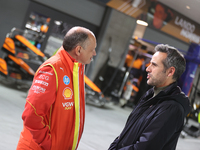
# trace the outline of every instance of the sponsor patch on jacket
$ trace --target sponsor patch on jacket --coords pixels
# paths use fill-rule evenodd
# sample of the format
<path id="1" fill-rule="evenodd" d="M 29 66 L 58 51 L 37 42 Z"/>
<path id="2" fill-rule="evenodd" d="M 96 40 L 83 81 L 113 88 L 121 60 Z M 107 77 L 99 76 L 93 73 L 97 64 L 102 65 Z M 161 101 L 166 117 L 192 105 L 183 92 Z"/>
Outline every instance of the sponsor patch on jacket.
<path id="1" fill-rule="evenodd" d="M 34 91 L 34 93 L 40 94 L 38 93 L 43 93 L 47 90 L 46 89 L 39 86 L 33 85 L 34 86 L 30 89 Z"/>
<path id="2" fill-rule="evenodd" d="M 69 77 L 65 75 L 63 78 L 63 80 L 64 84 L 69 85 L 70 81 Z"/>
<path id="3" fill-rule="evenodd" d="M 71 99 L 73 95 L 73 94 L 72 90 L 68 87 L 66 87 L 63 91 L 63 95 L 64 99 Z"/>
<path id="4" fill-rule="evenodd" d="M 39 79 L 46 80 L 48 81 L 49 80 L 49 76 L 43 74 L 39 76 Z"/>
<path id="5" fill-rule="evenodd" d="M 35 80 L 35 83 L 38 83 L 43 85 L 48 86 L 49 83 L 46 82 L 41 80 Z"/>
<path id="6" fill-rule="evenodd" d="M 69 110 L 72 109 L 73 105 L 74 107 L 74 102 L 64 102 L 66 103 L 62 103 L 62 104 L 65 109 L 65 110 Z"/>
<path id="7" fill-rule="evenodd" d="M 51 75 L 53 75 L 53 74 L 49 72 L 43 71 L 40 70 L 39 73 Z"/>

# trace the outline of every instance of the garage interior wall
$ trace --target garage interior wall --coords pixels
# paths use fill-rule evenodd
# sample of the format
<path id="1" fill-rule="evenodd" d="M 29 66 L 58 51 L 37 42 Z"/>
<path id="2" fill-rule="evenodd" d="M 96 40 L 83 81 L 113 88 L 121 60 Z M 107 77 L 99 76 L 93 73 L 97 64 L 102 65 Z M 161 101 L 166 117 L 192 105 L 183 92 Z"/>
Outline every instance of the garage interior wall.
<path id="1" fill-rule="evenodd" d="M 60 21 L 67 22 L 65 23 L 70 24 L 74 26 L 82 26 L 87 28 L 94 32 L 96 34 L 98 33 L 98 29 L 99 27 L 84 20 L 77 18 L 65 13 L 61 12 L 58 10 L 52 9 L 52 8 L 36 2 L 33 1 L 32 0 L 28 9 L 27 14 L 25 18 L 24 27 L 25 27 L 26 22 L 28 19 L 31 12 L 35 12 L 46 16 L 47 17 L 51 18 L 51 20 L 49 26 L 49 32 L 47 32 L 46 36 L 41 48 L 41 51 L 44 51 L 48 38 L 51 33 L 52 29 L 54 25 L 54 22 L 55 20 Z M 101 21 L 101 18 L 100 19 Z"/>
<path id="2" fill-rule="evenodd" d="M 105 9 L 105 5 L 100 5 L 92 1 L 84 0 L 73 0 L 75 1 L 67 0 L 61 0 L 57 1 L 47 0 L 9 0 L 3 1 L 4 0 L 0 1 L 0 17 L 1 21 L 0 26 L 1 30 L 0 31 L 0 45 L 2 46 L 5 39 L 6 34 L 14 27 L 23 29 L 26 20 L 29 15 L 30 10 L 29 10 L 31 2 L 34 3 L 38 2 L 39 3 L 44 6 L 48 6 L 53 10 L 64 14 L 68 14 L 71 18 L 77 19 L 87 24 L 91 24 L 94 27 L 99 28 L 100 25 L 104 14 Z M 57 18 L 61 17 L 62 15 L 60 17 L 60 14 Z"/>
<path id="3" fill-rule="evenodd" d="M 104 14 L 105 8 L 105 6 L 103 5 L 99 5 L 99 4 L 89 0 L 58 0 L 60 1 L 52 0 L 32 0 L 34 1 L 50 7 L 66 14 L 69 14 L 74 17 L 83 20 L 96 26 L 100 26 Z"/>
<path id="4" fill-rule="evenodd" d="M 13 27 L 20 28 L 21 28 L 26 14 L 26 12 L 28 8 L 30 1 L 28 0 L 0 0 L 0 35 L 0 46 L 2 46 L 6 36 L 6 34 L 10 32 Z"/>
<path id="5" fill-rule="evenodd" d="M 181 50 L 187 52 L 187 51 L 189 48 L 189 44 L 186 43 L 177 39 L 176 38 L 166 34 L 167 33 L 165 33 L 161 31 L 156 31 L 156 30 L 149 27 L 147 27 L 145 32 L 143 36 L 143 38 L 154 42 L 165 44 L 167 44 L 171 46 L 176 47 L 176 48 Z"/>
<path id="6" fill-rule="evenodd" d="M 37 2 L 41 4 L 41 5 L 45 5 L 51 7 L 54 11 L 59 10 L 60 13 L 64 12 L 66 14 L 70 15 L 70 18 L 77 18 L 81 21 L 94 27 L 98 30 L 101 28 L 102 22 L 104 16 L 105 10 L 105 6 L 86 0 L 59 0 L 59 2 L 51 0 L 31 0 L 33 1 L 27 0 L 8 0 L 4 1 L 0 1 L 0 20 L 1 18 L 0 26 L 1 30 L 0 31 L 0 45 L 2 45 L 5 39 L 6 34 L 14 27 L 20 28 L 24 27 L 25 18 L 30 14 L 26 14 L 31 10 L 28 10 L 30 2 Z M 112 42 L 111 45 L 112 49 L 111 56 L 111 66 L 117 66 L 121 60 L 126 59 L 123 56 L 124 52 L 127 51 L 129 42 L 135 28 L 135 24 L 136 20 L 133 18 L 116 10 L 112 9 L 112 14 L 110 18 L 109 23 L 105 29 L 105 34 L 101 42 L 101 47 L 99 50 L 98 57 L 96 57 L 95 64 L 91 78 L 92 80 L 96 77 L 97 72 L 102 66 L 104 62 L 108 56 L 108 51 L 110 44 L 108 39 L 112 38 Z M 177 39 L 163 33 L 150 28 L 147 28 L 144 34 L 143 38 L 146 39 L 157 42 L 171 45 L 179 49 L 186 51 L 188 50 L 189 45 Z M 60 15 L 56 17 L 61 17 Z M 102 32 L 104 30 L 99 30 Z"/>
<path id="7" fill-rule="evenodd" d="M 98 58 L 95 61 L 95 67 L 92 74 L 91 79 L 94 80 L 98 72 L 101 68 L 104 63 L 108 57 L 109 51 L 110 46 L 112 50 L 111 53 L 111 59 L 109 65 L 114 67 L 118 67 L 118 65 L 123 66 L 125 59 L 125 55 L 123 54 L 127 54 L 128 48 L 129 43 L 136 25 L 136 20 L 133 18 L 114 9 L 112 9 L 112 10 L 109 22 L 108 21 L 108 26 L 105 33 L 100 50 L 101 53 L 98 54 Z M 111 40 L 111 44 L 110 42 Z"/>

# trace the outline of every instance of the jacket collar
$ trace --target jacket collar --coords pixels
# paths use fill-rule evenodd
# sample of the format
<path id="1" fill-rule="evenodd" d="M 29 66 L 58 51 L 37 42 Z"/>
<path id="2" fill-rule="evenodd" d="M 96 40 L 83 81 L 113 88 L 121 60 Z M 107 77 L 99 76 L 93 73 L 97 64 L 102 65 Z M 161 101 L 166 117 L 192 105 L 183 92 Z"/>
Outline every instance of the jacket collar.
<path id="1" fill-rule="evenodd" d="M 62 59 L 66 61 L 67 62 L 69 66 L 71 71 L 73 72 L 73 67 L 75 62 L 78 63 L 77 60 L 72 57 L 71 56 L 67 51 L 66 52 L 62 46 L 61 47 L 58 51 L 58 53 Z M 79 64 L 79 67 L 83 66 L 80 62 Z"/>

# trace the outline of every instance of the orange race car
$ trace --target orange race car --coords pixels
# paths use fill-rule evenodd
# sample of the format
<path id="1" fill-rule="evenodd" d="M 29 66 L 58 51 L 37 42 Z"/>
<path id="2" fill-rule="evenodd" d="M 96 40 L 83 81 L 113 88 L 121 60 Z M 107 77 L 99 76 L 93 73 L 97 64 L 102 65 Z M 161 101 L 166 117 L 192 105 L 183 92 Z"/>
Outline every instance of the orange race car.
<path id="1" fill-rule="evenodd" d="M 29 41 L 28 39 L 24 37 L 24 31 L 19 29 L 13 28 L 10 33 L 6 36 L 5 40 L 1 49 L 1 53 L 2 53 L 0 60 L 0 69 L 1 81 L 6 84 L 13 84 L 15 85 L 19 88 L 29 88 L 31 85 L 35 72 L 40 65 L 46 60 L 46 56 L 37 48 L 33 45 Z"/>

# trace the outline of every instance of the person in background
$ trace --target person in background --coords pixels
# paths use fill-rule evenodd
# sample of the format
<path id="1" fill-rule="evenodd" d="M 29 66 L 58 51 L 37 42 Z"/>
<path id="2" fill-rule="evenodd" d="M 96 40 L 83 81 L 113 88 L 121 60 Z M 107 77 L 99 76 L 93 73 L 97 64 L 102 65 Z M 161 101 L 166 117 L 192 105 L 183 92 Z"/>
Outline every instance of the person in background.
<path id="1" fill-rule="evenodd" d="M 174 15 L 174 14 L 171 9 L 167 7 L 161 3 L 160 3 L 156 1 L 152 0 L 150 7 L 148 8 L 148 12 L 145 12 L 139 15 L 137 18 L 138 19 L 145 21 L 149 24 L 147 25 L 156 29 L 162 29 L 162 27 L 163 27 L 173 19 Z"/>
<path id="2" fill-rule="evenodd" d="M 95 47 L 96 49 L 96 39 L 94 33 L 83 27 L 76 26 L 70 29 L 66 34 L 63 41 L 63 44 L 56 54 L 43 63 L 36 72 L 33 82 L 26 100 L 25 108 L 22 115 L 23 123 L 23 127 L 17 147 L 17 150 L 25 149 L 44 150 L 75 150 L 78 146 L 83 132 L 85 115 L 85 102 L 84 79 L 84 65 L 90 63 L 96 54 Z"/>
<path id="3" fill-rule="evenodd" d="M 120 105 L 123 109 L 129 102 L 131 105 L 135 105 L 133 104 L 135 100 L 134 100 L 135 95 L 137 95 L 138 89 L 138 88 L 140 85 L 140 80 L 142 73 L 142 67 L 145 59 L 141 56 L 143 55 L 135 54 L 135 51 L 129 51 L 127 55 L 126 54 L 126 58 L 124 66 L 125 66 L 127 71 L 129 71 L 129 75 L 125 85 L 124 88 L 122 96 L 119 101 L 120 103 Z"/>
<path id="4" fill-rule="evenodd" d="M 144 56 L 143 58 L 141 55 L 137 55 L 136 59 L 134 60 L 133 61 L 135 53 L 133 50 L 132 54 L 127 54 L 125 62 L 125 66 L 128 71 L 129 67 L 131 67 L 130 74 L 131 78 L 139 78 L 142 72 L 141 73 L 141 68 L 143 64 L 144 60 Z"/>
<path id="5" fill-rule="evenodd" d="M 163 25 L 163 23 L 167 17 L 168 13 L 167 15 L 166 10 L 164 6 L 158 3 L 155 7 L 155 9 L 153 21 L 153 26 L 158 29 L 160 29 Z"/>
<path id="6" fill-rule="evenodd" d="M 188 97 L 182 92 L 180 88 L 177 84 L 177 81 L 182 74 L 185 70 L 186 64 L 184 57 L 176 48 L 162 44 L 160 44 L 155 47 L 155 53 L 150 61 L 150 65 L 146 68 L 147 74 L 147 84 L 153 86 L 153 88 L 149 89 L 141 98 L 137 105 L 134 109 L 129 116 L 124 128 L 120 135 L 116 138 L 110 146 L 108 150 L 171 150 L 175 150 L 179 136 L 183 128 L 184 123 L 184 119 L 190 111 L 191 107 Z"/>

